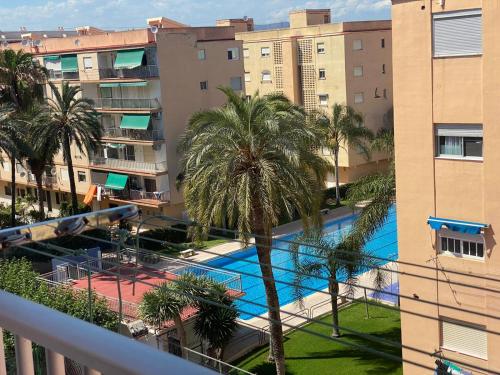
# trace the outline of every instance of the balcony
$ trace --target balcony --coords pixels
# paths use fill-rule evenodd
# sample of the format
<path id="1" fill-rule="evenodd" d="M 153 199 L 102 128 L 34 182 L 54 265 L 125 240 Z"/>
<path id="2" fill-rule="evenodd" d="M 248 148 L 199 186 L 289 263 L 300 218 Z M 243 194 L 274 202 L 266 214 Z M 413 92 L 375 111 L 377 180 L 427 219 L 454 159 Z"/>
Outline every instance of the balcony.
<path id="1" fill-rule="evenodd" d="M 129 375 L 136 374 L 152 375 L 161 374 L 210 375 L 214 372 L 178 357 L 155 349 L 144 344 L 38 304 L 29 301 L 4 291 L 0 291 L 0 327 L 5 330 L 14 334 L 16 365 L 18 374 L 27 375 L 35 375 L 35 368 L 32 341 L 44 347 L 48 374 L 59 375 L 65 374 L 65 358 L 71 359 L 85 368 L 84 373 L 93 375 L 106 374 L 110 375 L 117 374 Z M 6 374 L 3 340 L 0 341 L 0 374 Z"/>
<path id="2" fill-rule="evenodd" d="M 57 177 L 55 176 L 44 176 L 46 175 L 42 176 L 42 184 L 47 187 L 50 187 L 57 184 Z M 31 183 L 36 184 L 36 180 L 34 175 L 30 173 L 29 172 L 27 179 L 28 183 Z"/>
<path id="3" fill-rule="evenodd" d="M 112 138 L 114 139 L 119 138 L 131 140 L 148 141 L 159 141 L 164 140 L 163 131 L 159 129 L 147 130 L 122 129 L 120 128 L 104 128 L 103 138 Z"/>
<path id="4" fill-rule="evenodd" d="M 93 99 L 94 104 L 95 109 L 109 110 L 156 110 L 161 108 L 160 101 L 156 98 L 144 99 L 140 99 L 132 98 L 134 99 L 111 98 L 97 98 Z"/>
<path id="5" fill-rule="evenodd" d="M 159 71 L 157 65 L 144 65 L 131 69 L 125 69 L 103 68 L 99 69 L 100 79 L 132 79 L 136 78 L 139 79 L 154 78 L 159 77 Z"/>
<path id="6" fill-rule="evenodd" d="M 147 192 L 143 190 L 125 189 L 126 190 L 117 191 L 108 189 L 104 189 L 104 194 L 109 196 L 110 198 L 128 201 L 148 203 L 156 204 L 161 203 L 166 203 L 170 202 L 170 191 L 165 191 Z"/>
<path id="7" fill-rule="evenodd" d="M 91 166 L 100 168 L 118 170 L 125 170 L 148 173 L 152 173 L 167 172 L 167 163 L 166 161 L 155 163 L 157 162 L 140 162 L 131 160 L 96 157 L 90 160 Z"/>
<path id="8" fill-rule="evenodd" d="M 79 80 L 79 73 L 78 71 L 72 72 L 65 72 L 53 70 L 48 70 L 49 75 L 49 79 L 58 80 Z"/>

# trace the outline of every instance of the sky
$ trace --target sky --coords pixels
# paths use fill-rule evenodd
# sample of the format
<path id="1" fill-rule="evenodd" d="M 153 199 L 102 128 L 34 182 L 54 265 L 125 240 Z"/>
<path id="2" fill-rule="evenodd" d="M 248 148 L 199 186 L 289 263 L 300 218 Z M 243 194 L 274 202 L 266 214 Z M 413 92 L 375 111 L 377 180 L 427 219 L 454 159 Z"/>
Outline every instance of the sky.
<path id="1" fill-rule="evenodd" d="M 24 26 L 31 30 L 44 29 L 56 29 L 61 26 L 68 30 L 81 26 L 89 25 L 107 29 L 121 29 L 145 27 L 146 18 L 164 16 L 192 26 L 207 26 L 214 25 L 216 19 L 253 17 L 256 24 L 263 24 L 287 21 L 289 10 L 307 8 L 331 8 L 334 22 L 351 20 L 390 19 L 390 0 L 235 0 L 0 0 L 0 31 L 15 31 Z"/>

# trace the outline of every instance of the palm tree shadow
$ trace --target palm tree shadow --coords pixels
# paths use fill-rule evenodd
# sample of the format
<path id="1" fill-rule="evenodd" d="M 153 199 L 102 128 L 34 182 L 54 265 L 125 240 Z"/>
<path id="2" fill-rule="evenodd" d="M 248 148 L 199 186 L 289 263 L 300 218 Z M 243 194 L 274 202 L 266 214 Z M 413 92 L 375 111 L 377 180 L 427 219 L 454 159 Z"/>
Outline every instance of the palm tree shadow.
<path id="1" fill-rule="evenodd" d="M 275 363 L 265 362 L 263 363 L 259 364 L 249 369 L 250 373 L 254 373 L 257 375 L 276 375 L 276 372 Z M 297 375 L 295 372 L 291 371 L 287 365 L 286 366 L 286 374 L 289 375 Z"/>

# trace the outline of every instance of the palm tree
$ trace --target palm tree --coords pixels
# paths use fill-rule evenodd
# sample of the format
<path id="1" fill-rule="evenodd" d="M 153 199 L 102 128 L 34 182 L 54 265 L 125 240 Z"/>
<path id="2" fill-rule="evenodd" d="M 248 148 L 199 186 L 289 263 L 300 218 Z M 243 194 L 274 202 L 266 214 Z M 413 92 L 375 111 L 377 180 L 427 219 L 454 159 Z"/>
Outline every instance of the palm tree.
<path id="1" fill-rule="evenodd" d="M 350 205 L 354 207 L 359 203 L 365 201 L 370 202 L 364 206 L 354 224 L 351 232 L 344 241 L 346 246 L 353 246 L 362 247 L 370 236 L 383 225 L 387 217 L 389 210 L 396 200 L 396 183 L 394 159 L 394 132 L 390 114 L 392 111 L 391 109 L 386 116 L 389 120 L 385 127 L 379 130 L 372 143 L 373 150 L 384 152 L 389 158 L 389 169 L 385 172 L 362 178 L 353 184 L 348 190 L 347 199 Z"/>
<path id="2" fill-rule="evenodd" d="M 338 242 L 319 231 L 314 231 L 298 237 L 295 242 L 290 245 L 292 252 L 292 257 L 296 272 L 294 284 L 294 289 L 297 299 L 302 302 L 304 295 L 304 282 L 311 276 L 326 276 L 328 280 L 328 288 L 331 299 L 332 317 L 332 337 L 340 337 L 338 307 L 339 285 L 339 278 L 346 278 L 345 283 L 348 295 L 353 296 L 358 279 L 358 275 L 367 269 L 371 269 L 374 274 L 374 282 L 376 290 L 382 290 L 385 284 L 385 277 L 383 271 L 373 259 L 370 253 L 359 247 L 348 248 L 342 241 Z"/>
<path id="3" fill-rule="evenodd" d="M 100 140 L 102 136 L 102 127 L 99 120 L 99 115 L 93 107 L 92 101 L 81 97 L 81 88 L 77 86 L 70 86 L 68 82 L 64 82 L 60 91 L 52 82 L 50 85 L 55 99 L 48 99 L 51 113 L 51 121 L 40 128 L 40 140 L 49 139 L 55 143 L 55 147 L 57 151 L 62 147 L 64 160 L 67 164 L 70 184 L 71 200 L 73 213 L 77 213 L 78 209 L 78 205 L 72 156 L 71 155 L 71 144 L 74 143 L 82 153 L 96 150 L 100 145 Z"/>
<path id="4" fill-rule="evenodd" d="M 325 135 L 324 142 L 324 146 L 332 153 L 334 161 L 334 166 L 336 193 L 336 206 L 340 205 L 339 160 L 339 154 L 341 149 L 346 149 L 346 147 L 353 147 L 359 150 L 368 160 L 370 153 L 366 141 L 372 139 L 373 135 L 369 129 L 363 126 L 363 117 L 351 107 L 346 105 L 334 103 L 331 116 L 323 112 L 317 112 L 312 114 L 313 119 L 323 130 Z"/>
<path id="5" fill-rule="evenodd" d="M 20 50 L 16 52 L 12 50 L 8 49 L 0 52 L 0 103 L 2 106 L 2 112 L 6 115 L 2 120 L 2 126 L 5 127 L 5 123 L 15 121 L 16 117 L 29 108 L 35 103 L 43 99 L 43 84 L 46 80 L 47 72 L 33 57 L 33 55 Z M 16 195 L 16 182 L 15 169 L 20 140 L 15 129 L 15 126 L 11 123 L 8 131 L 11 135 L 11 145 L 7 148 L 1 148 L 8 154 L 11 164 L 11 226 L 16 226 L 16 213 L 15 209 Z"/>
<path id="6" fill-rule="evenodd" d="M 181 297 L 174 283 L 170 282 L 165 282 L 150 291 L 146 292 L 143 296 L 142 302 L 139 306 L 139 314 L 144 321 L 154 325 L 161 329 L 164 322 L 173 320 L 178 334 L 181 350 L 186 346 L 186 334 L 183 322 L 181 316 L 183 310 L 187 305 L 187 300 Z"/>
<path id="7" fill-rule="evenodd" d="M 247 99 L 226 88 L 220 89 L 227 96 L 227 103 L 222 107 L 196 113 L 191 117 L 187 129 L 180 142 L 179 151 L 182 155 L 180 175 L 183 183 L 185 202 L 188 214 L 207 231 L 210 225 L 222 226 L 225 221 L 231 227 L 236 226 L 244 239 L 248 241 L 249 233 L 254 233 L 257 252 L 266 292 L 272 347 L 270 354 L 275 357 L 277 375 L 285 374 L 285 360 L 279 302 L 271 262 L 272 228 L 281 216 L 291 218 L 296 211 L 303 218 L 306 226 L 311 216 L 319 221 L 319 199 L 329 164 L 316 153 L 322 135 L 315 125 L 306 123 L 304 110 L 294 105 L 285 96 L 274 94 L 262 97 L 257 94 Z"/>
<path id="8" fill-rule="evenodd" d="M 51 139 L 47 138 L 39 139 L 39 134 L 38 130 L 50 122 L 50 118 L 47 107 L 43 106 L 34 106 L 29 112 L 23 113 L 19 119 L 21 123 L 25 125 L 22 132 L 27 142 L 27 146 L 23 156 L 25 156 L 28 165 L 35 178 L 37 187 L 39 207 L 39 220 L 43 220 L 45 216 L 43 200 L 43 175 L 47 167 L 51 165 L 54 157 L 57 152 L 56 143 Z"/>

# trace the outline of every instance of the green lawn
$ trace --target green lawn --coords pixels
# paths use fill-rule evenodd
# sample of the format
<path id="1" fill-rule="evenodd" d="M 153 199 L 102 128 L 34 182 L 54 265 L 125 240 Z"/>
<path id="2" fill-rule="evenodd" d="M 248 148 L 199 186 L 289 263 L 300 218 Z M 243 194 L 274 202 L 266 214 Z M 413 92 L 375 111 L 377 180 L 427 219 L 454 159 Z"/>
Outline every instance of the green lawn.
<path id="1" fill-rule="evenodd" d="M 382 358 L 353 347 L 345 345 L 301 331 L 296 331 L 285 336 L 285 346 L 287 374 L 294 375 L 304 374 L 313 375 L 333 374 L 338 375 L 382 374 L 402 374 L 402 367 L 401 363 Z M 400 321 L 398 312 L 381 307 L 369 305 L 370 318 L 366 320 L 364 304 L 353 304 L 340 312 L 340 325 L 359 331 L 400 343 Z M 274 365 L 266 362 L 268 350 L 267 346 L 257 350 L 236 362 L 234 365 L 259 375 L 275 374 Z M 341 333 L 343 341 L 355 343 L 398 356 L 402 356 L 400 349 L 373 342 L 348 333 Z M 308 330 L 326 335 L 331 335 L 331 329 L 323 324 L 313 323 L 303 327 Z M 323 322 L 331 323 L 331 316 L 322 318 Z"/>

